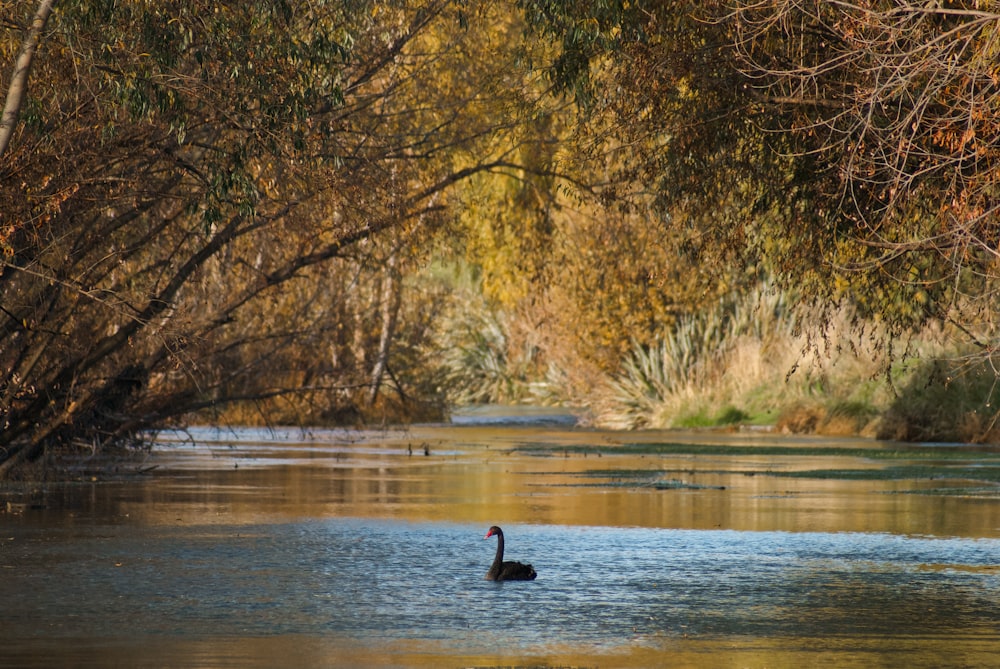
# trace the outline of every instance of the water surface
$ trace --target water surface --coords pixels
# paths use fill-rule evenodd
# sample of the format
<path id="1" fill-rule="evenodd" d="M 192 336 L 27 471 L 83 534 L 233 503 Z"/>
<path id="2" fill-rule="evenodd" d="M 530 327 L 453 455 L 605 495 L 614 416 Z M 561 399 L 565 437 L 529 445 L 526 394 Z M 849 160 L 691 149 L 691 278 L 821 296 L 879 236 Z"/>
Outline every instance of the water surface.
<path id="1" fill-rule="evenodd" d="M 987 482 L 941 478 L 828 478 L 786 475 L 814 471 L 876 469 L 926 463 L 929 450 L 874 442 L 793 440 L 760 435 L 629 434 L 630 441 L 689 443 L 662 456 L 623 447 L 620 435 L 551 426 L 416 428 L 403 432 L 203 430 L 168 435 L 147 460 L 129 466 L 150 473 L 126 478 L 83 468 L 77 483 L 22 491 L 23 504 L 0 516 L 0 597 L 9 604 L 0 633 L 2 666 L 692 666 L 749 667 L 996 666 L 1000 645 L 1000 502 Z M 481 537 L 494 522 L 506 528 L 509 558 L 533 563 L 539 575 L 534 583 L 496 583 L 483 580 L 496 544 Z M 995 453 L 964 453 L 963 466 L 993 467 Z M 704 443 L 741 446 L 732 452 L 698 450 Z M 871 449 L 886 449 L 893 458 L 858 457 Z"/>

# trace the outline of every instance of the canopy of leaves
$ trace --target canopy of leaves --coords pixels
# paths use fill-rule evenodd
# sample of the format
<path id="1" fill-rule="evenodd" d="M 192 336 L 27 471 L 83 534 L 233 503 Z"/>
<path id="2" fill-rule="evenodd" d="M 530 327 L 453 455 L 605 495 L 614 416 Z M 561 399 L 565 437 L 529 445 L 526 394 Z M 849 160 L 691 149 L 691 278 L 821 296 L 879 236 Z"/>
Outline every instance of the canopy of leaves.
<path id="1" fill-rule="evenodd" d="M 625 154 L 612 166 L 633 191 L 643 188 L 673 231 L 681 254 L 699 264 L 759 269 L 806 290 L 807 300 L 853 302 L 863 315 L 885 319 L 896 331 L 949 315 L 957 307 L 971 310 L 954 316 L 964 322 L 981 320 L 994 303 L 996 271 L 997 28 L 1000 17 L 987 4 L 955 2 L 933 7 L 903 2 L 853 4 L 798 2 L 695 3 L 656 1 L 582 3 L 522 0 L 532 27 L 562 45 L 549 73 L 559 89 L 571 93 L 592 114 L 579 139 L 607 164 L 608 152 Z"/>
<path id="2" fill-rule="evenodd" d="M 830 242 L 826 261 L 843 273 L 848 286 L 867 309 L 902 325 L 950 315 L 974 322 L 993 309 L 996 293 L 997 197 L 1000 151 L 1000 83 L 997 57 L 1000 52 L 1000 16 L 990 2 L 958 2 L 927 4 L 893 1 L 862 3 L 738 3 L 724 22 L 733 28 L 735 52 L 760 104 L 782 109 L 780 129 L 794 136 L 799 153 L 812 155 L 822 167 L 813 183 Z"/>

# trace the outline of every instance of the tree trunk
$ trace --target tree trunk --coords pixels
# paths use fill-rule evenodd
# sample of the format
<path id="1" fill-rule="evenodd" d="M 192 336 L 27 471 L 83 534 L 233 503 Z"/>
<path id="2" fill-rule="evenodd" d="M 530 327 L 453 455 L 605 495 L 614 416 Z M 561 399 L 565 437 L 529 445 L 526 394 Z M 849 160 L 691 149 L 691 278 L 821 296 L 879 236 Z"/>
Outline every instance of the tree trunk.
<path id="1" fill-rule="evenodd" d="M 396 324 L 401 298 L 401 284 L 397 252 L 393 250 L 387 262 L 383 287 L 382 304 L 382 324 L 378 349 L 371 376 L 368 401 L 369 405 L 375 404 L 382 380 L 387 370 L 390 347 Z"/>
<path id="2" fill-rule="evenodd" d="M 55 0 L 41 0 L 23 43 L 17 59 L 8 89 L 7 96 L 0 123 L 0 157 L 4 154 L 8 146 L 19 117 L 27 91 L 27 81 L 34 55 L 43 30 L 52 11 Z"/>

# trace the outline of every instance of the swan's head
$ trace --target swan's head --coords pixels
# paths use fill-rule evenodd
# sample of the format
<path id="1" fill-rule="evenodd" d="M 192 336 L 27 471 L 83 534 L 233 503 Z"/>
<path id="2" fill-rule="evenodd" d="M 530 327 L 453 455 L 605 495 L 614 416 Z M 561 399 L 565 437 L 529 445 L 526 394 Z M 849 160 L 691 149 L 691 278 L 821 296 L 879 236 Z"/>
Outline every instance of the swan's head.
<path id="1" fill-rule="evenodd" d="M 496 526 L 491 526 L 488 531 L 484 538 L 484 540 L 496 535 L 501 537 L 503 533 L 500 527 Z"/>

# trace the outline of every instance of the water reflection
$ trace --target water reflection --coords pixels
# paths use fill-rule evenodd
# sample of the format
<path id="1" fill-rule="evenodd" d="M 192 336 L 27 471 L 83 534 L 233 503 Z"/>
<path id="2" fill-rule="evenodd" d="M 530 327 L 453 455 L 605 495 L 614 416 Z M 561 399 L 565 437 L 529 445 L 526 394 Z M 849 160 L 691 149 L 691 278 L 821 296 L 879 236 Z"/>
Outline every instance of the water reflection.
<path id="1" fill-rule="evenodd" d="M 611 452 L 540 457 L 508 452 L 518 442 L 605 443 L 593 432 L 482 428 L 451 430 L 425 428 L 404 433 L 284 433 L 287 448 L 259 433 L 154 453 L 155 473 L 138 481 L 102 481 L 51 487 L 42 492 L 42 509 L 0 516 L 0 597 L 19 606 L 3 627 L 5 666 L 161 666 L 165 656 L 174 664 L 207 666 L 489 666 L 494 664 L 608 666 L 701 666 L 950 666 L 989 665 L 1000 651 L 1000 500 L 970 496 L 917 494 L 928 482 L 887 480 L 845 481 L 776 477 L 767 473 L 816 466 L 806 456 L 618 456 Z M 540 574 L 534 583 L 496 583 L 482 579 L 496 547 L 481 536 L 494 522 L 505 526 L 510 558 L 532 563 Z M 878 466 L 855 457 L 840 456 L 836 466 Z M 649 487 L 635 482 L 681 480 L 686 487 Z M 430 456 L 408 445 L 429 443 Z"/>
<path id="2" fill-rule="evenodd" d="M 120 512 L 150 523 L 252 522 L 328 516 L 369 516 L 423 520 L 536 523 L 709 529 L 884 532 L 888 533 L 1000 537 L 1000 499 L 967 494 L 960 487 L 951 495 L 919 494 L 942 484 L 934 480 L 851 480 L 796 478 L 770 475 L 775 473 L 828 468 L 876 468 L 884 464 L 850 456 L 615 455 L 605 436 L 588 431 L 493 428 L 416 428 L 405 433 L 287 432 L 250 431 L 235 440 L 233 432 L 207 433 L 208 447 L 177 446 L 154 455 L 149 464 L 161 465 L 147 485 L 131 486 L 116 498 Z M 540 457 L 510 452 L 513 447 L 538 443 L 575 445 L 594 444 L 594 452 Z M 654 479 L 683 484 L 678 489 L 642 487 L 614 473 L 650 471 Z M 760 435 L 747 437 L 761 443 Z"/>

